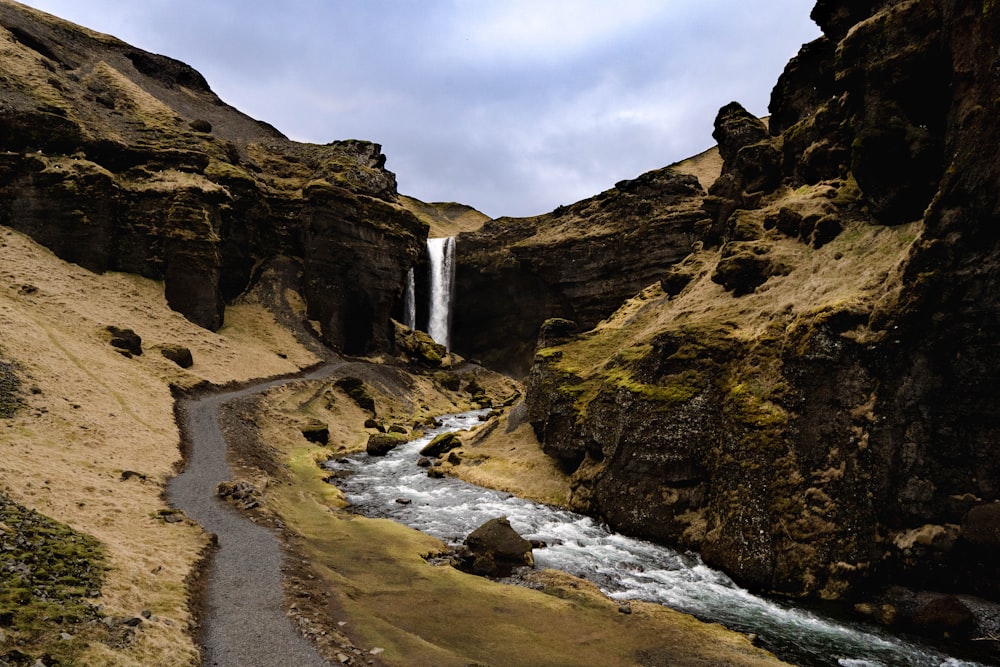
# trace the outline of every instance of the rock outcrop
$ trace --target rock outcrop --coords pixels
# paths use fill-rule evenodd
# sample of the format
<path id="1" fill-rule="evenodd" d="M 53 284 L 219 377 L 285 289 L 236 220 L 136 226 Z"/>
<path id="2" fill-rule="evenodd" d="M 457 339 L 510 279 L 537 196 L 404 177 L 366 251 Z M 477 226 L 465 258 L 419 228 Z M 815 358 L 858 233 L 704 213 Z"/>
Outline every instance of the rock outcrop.
<path id="1" fill-rule="evenodd" d="M 172 59 L 138 50 L 109 36 L 94 33 L 7 0 L 0 2 L 0 43 L 3 47 L 0 104 L 0 223 L 25 232 L 60 256 L 95 272 L 126 271 L 163 281 L 168 304 L 199 325 L 216 330 L 222 324 L 226 302 L 244 291 L 256 277 L 255 272 L 274 257 L 290 257 L 301 263 L 309 319 L 319 324 L 323 341 L 350 354 L 392 349 L 393 333 L 389 318 L 401 299 L 406 272 L 422 254 L 427 227 L 399 203 L 394 175 L 386 169 L 379 145 L 360 141 L 342 141 L 320 146 L 287 141 L 275 128 L 249 118 L 221 101 L 198 72 Z"/>
<path id="2" fill-rule="evenodd" d="M 567 318 L 587 329 L 612 313 L 622 301 L 666 274 L 671 266 L 686 256 L 697 237 L 698 224 L 707 218 L 701 208 L 702 187 L 696 178 L 667 167 L 621 183 L 600 195 L 534 218 L 502 218 L 485 223 L 480 230 L 457 235 L 457 258 L 452 337 L 452 347 L 460 354 L 516 376 L 526 375 L 541 324 L 552 317 Z"/>
<path id="3" fill-rule="evenodd" d="M 1000 184 L 998 112 L 1000 9 L 938 0 L 927 2 L 818 2 L 813 14 L 825 34 L 793 59 L 773 90 L 768 127 L 734 104 L 720 110 L 715 134 L 725 167 L 702 201 L 708 221 L 699 227 L 701 246 L 592 330 L 572 337 L 572 329 L 541 341 L 528 381 L 529 418 L 545 449 L 573 473 L 575 506 L 604 518 L 617 529 L 693 549 L 755 590 L 842 600 L 888 584 L 997 596 L 1000 568 L 985 557 L 1000 493 L 1000 355 L 998 349 L 1000 250 Z"/>

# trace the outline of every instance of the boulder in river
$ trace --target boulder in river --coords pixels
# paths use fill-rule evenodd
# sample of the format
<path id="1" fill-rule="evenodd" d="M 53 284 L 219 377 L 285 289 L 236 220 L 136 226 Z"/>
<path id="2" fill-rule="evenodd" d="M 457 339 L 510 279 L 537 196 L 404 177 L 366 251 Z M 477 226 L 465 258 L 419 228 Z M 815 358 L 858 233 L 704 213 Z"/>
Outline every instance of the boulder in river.
<path id="1" fill-rule="evenodd" d="M 450 433 L 444 433 L 437 436 L 429 443 L 420 450 L 420 455 L 427 457 L 439 457 L 448 452 L 462 445 L 459 436 L 455 433 Z"/>
<path id="2" fill-rule="evenodd" d="M 366 447 L 367 453 L 371 456 L 385 456 L 391 450 L 407 441 L 407 437 L 396 434 L 375 433 L 370 435 Z"/>
<path id="3" fill-rule="evenodd" d="M 506 517 L 498 517 L 488 521 L 468 535 L 465 541 L 467 552 L 459 557 L 458 568 L 464 571 L 483 576 L 498 577 L 509 576 L 514 568 L 523 566 L 534 567 L 534 562 L 531 543 L 514 530 Z"/>

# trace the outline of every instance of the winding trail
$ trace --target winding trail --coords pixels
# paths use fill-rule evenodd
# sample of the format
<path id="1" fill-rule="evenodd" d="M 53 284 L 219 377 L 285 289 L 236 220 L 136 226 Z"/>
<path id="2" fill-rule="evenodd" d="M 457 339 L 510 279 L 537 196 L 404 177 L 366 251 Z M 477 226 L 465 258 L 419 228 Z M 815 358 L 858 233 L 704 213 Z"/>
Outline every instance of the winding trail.
<path id="1" fill-rule="evenodd" d="M 344 362 L 324 365 L 304 375 L 267 381 L 244 388 L 190 398 L 181 399 L 182 426 L 190 443 L 190 456 L 184 471 L 168 483 L 167 495 L 170 502 L 218 538 L 218 547 L 213 555 L 209 572 L 202 621 L 203 664 L 207 667 L 273 667 L 287 665 L 302 667 L 330 667 L 314 647 L 297 633 L 283 608 L 282 573 L 282 554 L 278 539 L 270 530 L 252 522 L 216 497 L 217 483 L 233 479 L 227 460 L 227 445 L 217 418 L 219 408 L 228 401 L 256 394 L 292 381 L 328 377 Z"/>

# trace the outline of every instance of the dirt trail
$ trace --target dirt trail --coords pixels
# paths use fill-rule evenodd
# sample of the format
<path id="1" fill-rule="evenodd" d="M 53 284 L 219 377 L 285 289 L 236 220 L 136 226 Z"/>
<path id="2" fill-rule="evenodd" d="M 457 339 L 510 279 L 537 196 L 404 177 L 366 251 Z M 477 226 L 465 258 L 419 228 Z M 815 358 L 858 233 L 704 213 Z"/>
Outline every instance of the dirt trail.
<path id="1" fill-rule="evenodd" d="M 298 634 L 284 611 L 282 601 L 282 555 L 278 539 L 271 531 L 250 521 L 216 497 L 216 485 L 233 477 L 226 459 L 227 445 L 217 419 L 218 410 L 225 402 L 261 392 L 292 380 L 286 378 L 264 382 L 246 388 L 186 399 L 181 403 L 182 427 L 190 444 L 190 456 L 184 471 L 169 483 L 167 493 L 170 502 L 218 538 L 218 547 L 212 559 L 202 620 L 203 663 L 208 667 L 275 667 L 281 665 L 328 667 L 329 663 L 322 658 L 313 646 Z M 329 364 L 306 374 L 305 379 L 321 378 L 333 373 L 341 364 Z"/>

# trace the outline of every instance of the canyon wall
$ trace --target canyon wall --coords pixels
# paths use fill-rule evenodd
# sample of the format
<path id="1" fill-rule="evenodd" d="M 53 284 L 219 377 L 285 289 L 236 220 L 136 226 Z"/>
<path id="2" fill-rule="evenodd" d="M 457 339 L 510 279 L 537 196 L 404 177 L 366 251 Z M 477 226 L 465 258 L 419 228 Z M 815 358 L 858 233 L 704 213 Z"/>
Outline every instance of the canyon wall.
<path id="1" fill-rule="evenodd" d="M 574 474 L 574 504 L 624 531 L 694 549 L 753 589 L 829 599 L 854 598 L 893 584 L 1000 596 L 1000 573 L 992 554 L 998 546 L 1000 483 L 1000 357 L 997 344 L 1000 206 L 996 115 L 1000 108 L 1000 12 L 992 3 L 926 2 L 818 2 L 812 14 L 824 33 L 791 61 L 773 91 L 768 126 L 732 103 L 719 111 L 715 134 L 725 167 L 702 201 L 699 247 L 607 319 L 581 334 L 564 321 L 543 326 L 528 383 L 529 418 L 545 449 Z"/>
<path id="2" fill-rule="evenodd" d="M 64 259 L 94 271 L 125 271 L 164 281 L 167 303 L 197 324 L 213 329 L 222 326 L 226 301 L 243 292 L 262 266 L 280 255 L 298 260 L 309 319 L 317 322 L 323 341 L 347 353 L 360 354 L 392 348 L 390 317 L 400 298 L 405 273 L 421 254 L 428 229 L 399 204 L 394 175 L 385 169 L 379 145 L 355 140 L 313 145 L 289 141 L 270 125 L 253 120 L 219 100 L 199 73 L 178 61 L 150 53 L 11 2 L 0 2 L 0 39 L 3 65 L 0 93 L 0 222 L 32 236 Z"/>

